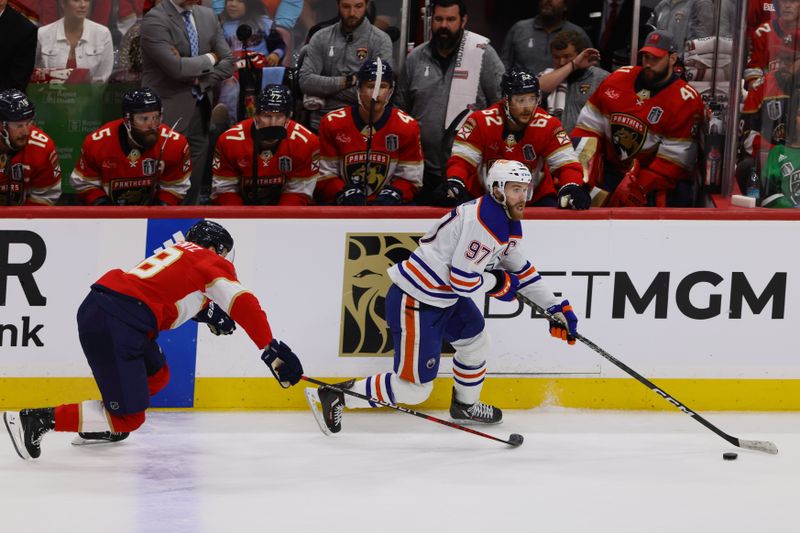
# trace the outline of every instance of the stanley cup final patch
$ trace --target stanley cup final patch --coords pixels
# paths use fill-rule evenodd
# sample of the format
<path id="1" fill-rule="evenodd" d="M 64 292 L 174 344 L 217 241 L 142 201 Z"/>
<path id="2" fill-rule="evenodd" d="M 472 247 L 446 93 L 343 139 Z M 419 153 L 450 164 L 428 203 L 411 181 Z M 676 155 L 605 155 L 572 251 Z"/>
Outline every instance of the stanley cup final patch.
<path id="1" fill-rule="evenodd" d="M 774 121 L 779 119 L 782 115 L 782 101 L 775 99 L 767 100 L 766 104 L 767 114 L 770 119 Z"/>
<path id="2" fill-rule="evenodd" d="M 661 107 L 655 106 L 650 111 L 647 118 L 648 122 L 653 125 L 658 123 L 661 119 L 663 115 L 664 111 Z"/>
<path id="3" fill-rule="evenodd" d="M 142 161 L 142 171 L 144 175 L 149 177 L 155 175 L 157 166 L 156 160 L 148 158 Z"/>
<path id="4" fill-rule="evenodd" d="M 292 158 L 288 156 L 281 156 L 278 160 L 279 171 L 283 173 L 287 173 L 292 171 Z"/>
<path id="5" fill-rule="evenodd" d="M 386 136 L 385 143 L 386 149 L 390 152 L 394 152 L 398 150 L 399 146 L 399 137 L 395 134 L 390 134 Z"/>

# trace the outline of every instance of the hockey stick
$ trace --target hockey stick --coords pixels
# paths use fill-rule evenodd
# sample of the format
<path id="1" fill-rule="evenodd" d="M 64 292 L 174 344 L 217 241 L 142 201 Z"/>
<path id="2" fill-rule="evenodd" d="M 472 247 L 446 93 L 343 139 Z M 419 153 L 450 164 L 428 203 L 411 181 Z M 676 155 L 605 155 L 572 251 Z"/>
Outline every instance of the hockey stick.
<path id="1" fill-rule="evenodd" d="M 374 108 L 380 94 L 380 87 L 382 82 L 383 72 L 383 66 L 380 57 L 376 57 L 377 67 L 375 84 L 371 95 L 368 113 L 369 115 L 367 123 L 368 135 L 366 142 L 364 175 L 363 180 L 364 206 L 367 206 L 368 188 L 368 184 L 371 167 L 371 159 L 374 124 L 374 117 L 373 119 Z"/>
<path id="2" fill-rule="evenodd" d="M 579 333 L 575 333 L 575 338 L 647 387 L 681 411 L 687 414 L 731 444 L 741 448 L 765 452 L 771 454 L 777 454 L 778 450 L 775 444 L 769 441 L 743 440 L 729 435 L 658 387 L 646 378 L 635 371 L 590 340 Z M 527 297 L 517 293 L 517 299 L 531 307 L 540 314 L 550 320 L 554 320 L 553 315 Z"/>
<path id="3" fill-rule="evenodd" d="M 490 435 L 471 428 L 467 427 L 407 408 L 402 406 L 396 405 L 352 391 L 352 390 L 340 388 L 334 385 L 303 375 L 300 379 L 321 386 L 326 386 L 348 395 L 392 409 L 459 430 L 489 439 L 506 444 L 512 447 L 519 447 L 523 442 L 523 436 L 519 434 L 511 434 L 507 440 Z"/>

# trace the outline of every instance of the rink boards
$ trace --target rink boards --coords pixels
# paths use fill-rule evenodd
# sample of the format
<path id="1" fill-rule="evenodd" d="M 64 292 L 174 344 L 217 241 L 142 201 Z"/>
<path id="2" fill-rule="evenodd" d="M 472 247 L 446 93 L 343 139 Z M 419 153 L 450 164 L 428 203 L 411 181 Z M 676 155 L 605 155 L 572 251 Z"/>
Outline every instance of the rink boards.
<path id="1" fill-rule="evenodd" d="M 800 409 L 800 359 L 793 335 L 798 323 L 797 220 L 717 220 L 604 218 L 596 215 L 575 219 L 542 218 L 523 222 L 525 251 L 552 289 L 568 297 L 579 314 L 582 334 L 695 409 Z M 266 309 L 276 337 L 288 343 L 302 359 L 306 375 L 334 379 L 372 374 L 392 368 L 392 346 L 382 318 L 382 297 L 389 283 L 385 268 L 407 255 L 440 212 L 420 209 L 421 218 L 252 218 L 240 211 L 221 211 L 216 219 L 224 223 L 236 240 L 235 263 L 241 282 L 255 293 Z M 109 268 L 130 268 L 162 245 L 176 239 L 197 219 L 189 209 L 186 218 L 100 218 L 0 219 L 0 408 L 78 400 L 96 393 L 78 341 L 74 315 L 90 284 Z M 545 403 L 574 407 L 621 408 L 671 408 L 668 404 L 583 345 L 569 347 L 550 338 L 544 321 L 519 304 L 480 300 L 492 341 L 485 397 L 504 407 L 531 407 Z M 173 380 L 153 403 L 166 407 L 225 408 L 293 408 L 304 406 L 300 387 L 282 391 L 268 374 L 254 345 L 241 329 L 230 337 L 217 337 L 191 322 L 158 338 L 168 356 Z M 445 355 L 429 407 L 443 407 L 449 402 L 451 356 Z"/>

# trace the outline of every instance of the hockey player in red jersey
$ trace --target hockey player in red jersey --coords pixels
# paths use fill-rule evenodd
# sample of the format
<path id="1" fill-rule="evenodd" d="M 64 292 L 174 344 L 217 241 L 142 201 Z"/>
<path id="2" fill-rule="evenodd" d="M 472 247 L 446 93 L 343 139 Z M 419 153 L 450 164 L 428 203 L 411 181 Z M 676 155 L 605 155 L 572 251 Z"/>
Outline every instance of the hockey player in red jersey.
<path id="1" fill-rule="evenodd" d="M 698 150 L 696 138 L 704 110 L 703 102 L 698 92 L 672 72 L 678 58 L 671 34 L 659 30 L 651 33 L 640 51 L 642 67 L 622 67 L 607 77 L 592 95 L 580 115 L 572 134 L 577 143 L 576 151 L 587 172 L 590 184 L 612 193 L 607 205 L 614 207 L 629 206 L 687 206 L 691 204 L 691 181 Z"/>
<path id="2" fill-rule="evenodd" d="M 161 122 L 162 116 L 162 105 L 160 97 L 151 89 L 143 87 L 131 90 L 124 94 L 122 104 L 123 118 L 107 123 L 88 135 L 84 141 L 79 159 L 71 176 L 71 183 L 85 205 L 179 205 L 190 187 L 191 162 L 188 144 L 184 136 Z"/>
<path id="3" fill-rule="evenodd" d="M 34 125 L 35 111 L 33 103 L 18 89 L 9 89 L 0 92 L 0 206 L 17 206 L 54 205 L 61 193 L 61 171 L 54 144 L 50 137 Z"/>
<path id="4" fill-rule="evenodd" d="M 757 27 L 752 36 L 752 51 L 743 75 L 748 88 L 752 87 L 754 82 L 764 77 L 766 73 L 778 69 L 783 56 L 790 55 L 796 59 L 800 59 L 800 0 L 775 0 L 775 16 Z"/>
<path id="5" fill-rule="evenodd" d="M 94 400 L 48 408 L 29 409 L 4 413 L 4 423 L 17 453 L 24 459 L 39 458 L 41 439 L 47 431 L 80 432 L 76 443 L 122 440 L 144 423 L 150 398 L 165 386 L 170 378 L 164 353 L 156 340 L 160 331 L 173 329 L 190 319 L 208 323 L 213 334 L 230 334 L 238 323 L 262 352 L 262 358 L 284 388 L 296 384 L 302 375 L 302 365 L 290 348 L 273 337 L 266 315 L 255 296 L 239 283 L 233 264 L 225 258 L 233 252 L 233 238 L 220 224 L 203 220 L 188 229 L 185 240 L 152 255 L 127 272 L 117 269 L 107 272 L 96 282 L 78 310 L 78 332 L 82 347 L 102 397 L 102 401 Z"/>
<path id="6" fill-rule="evenodd" d="M 385 297 L 385 317 L 394 341 L 394 370 L 332 387 L 305 391 L 313 412 L 324 433 L 340 432 L 343 408 L 368 408 L 380 405 L 344 395 L 339 388 L 349 388 L 362 395 L 393 404 L 418 404 L 429 396 L 438 373 L 443 341 L 450 342 L 455 349 L 453 361 L 453 388 L 450 415 L 456 422 L 494 424 L 502 421 L 502 410 L 480 400 L 490 346 L 484 318 L 473 297 L 486 295 L 507 302 L 514 301 L 517 291 L 548 310 L 555 318 L 548 324 L 552 337 L 575 344 L 578 320 L 568 300 L 556 296 L 522 251 L 522 221 L 526 203 L 532 196 L 532 177 L 528 167 L 519 161 L 498 160 L 488 172 L 486 189 L 490 192 L 449 212 L 420 239 L 418 247 L 408 259 L 389 268 L 388 273 L 393 282 Z"/>
<path id="7" fill-rule="evenodd" d="M 222 134 L 217 141 L 213 162 L 212 203 L 219 205 L 286 205 L 297 206 L 310 204 L 319 171 L 319 141 L 316 135 L 290 118 L 293 106 L 290 92 L 285 86 L 271 84 L 266 86 L 256 99 L 256 114 L 253 118 L 244 120 Z"/>
<path id="8" fill-rule="evenodd" d="M 434 194 L 436 204 L 451 207 L 485 194 L 485 177 L 492 164 L 499 159 L 520 161 L 528 167 L 533 175 L 534 191 L 530 206 L 537 206 L 588 209 L 591 202 L 588 192 L 585 188 L 583 168 L 575 155 L 569 136 L 558 120 L 540 107 L 540 90 L 538 80 L 533 74 L 522 68 L 516 67 L 503 76 L 501 84 L 503 99 L 487 109 L 473 112 L 458 132 L 447 167 L 447 179 Z"/>
<path id="9" fill-rule="evenodd" d="M 415 119 L 388 103 L 395 86 L 394 74 L 389 64 L 379 60 L 366 60 L 358 71 L 358 105 L 341 108 L 325 115 L 320 124 L 320 140 L 321 150 L 320 175 L 315 194 L 320 203 L 343 205 L 399 205 L 411 202 L 422 184 L 423 164 L 419 125 Z"/>

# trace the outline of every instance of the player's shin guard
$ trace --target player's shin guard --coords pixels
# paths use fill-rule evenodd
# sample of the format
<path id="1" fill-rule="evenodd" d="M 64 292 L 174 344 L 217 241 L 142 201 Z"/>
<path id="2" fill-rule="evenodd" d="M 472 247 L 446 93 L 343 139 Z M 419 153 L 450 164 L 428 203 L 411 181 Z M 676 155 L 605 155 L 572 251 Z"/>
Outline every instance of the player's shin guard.
<path id="1" fill-rule="evenodd" d="M 357 381 L 353 387 L 353 391 L 392 404 L 401 403 L 411 405 L 420 403 L 427 399 L 431 392 L 433 387 L 432 383 L 417 384 L 404 380 L 394 373 L 382 373 Z M 373 402 L 369 402 L 350 396 L 346 396 L 345 401 L 348 408 L 380 407 L 380 405 Z"/>
<path id="2" fill-rule="evenodd" d="M 488 350 L 489 344 L 488 334 L 484 331 L 473 338 L 452 343 L 456 350 L 453 362 L 455 397 L 460 403 L 472 404 L 478 401 L 485 377 L 486 367 L 485 355 Z"/>

